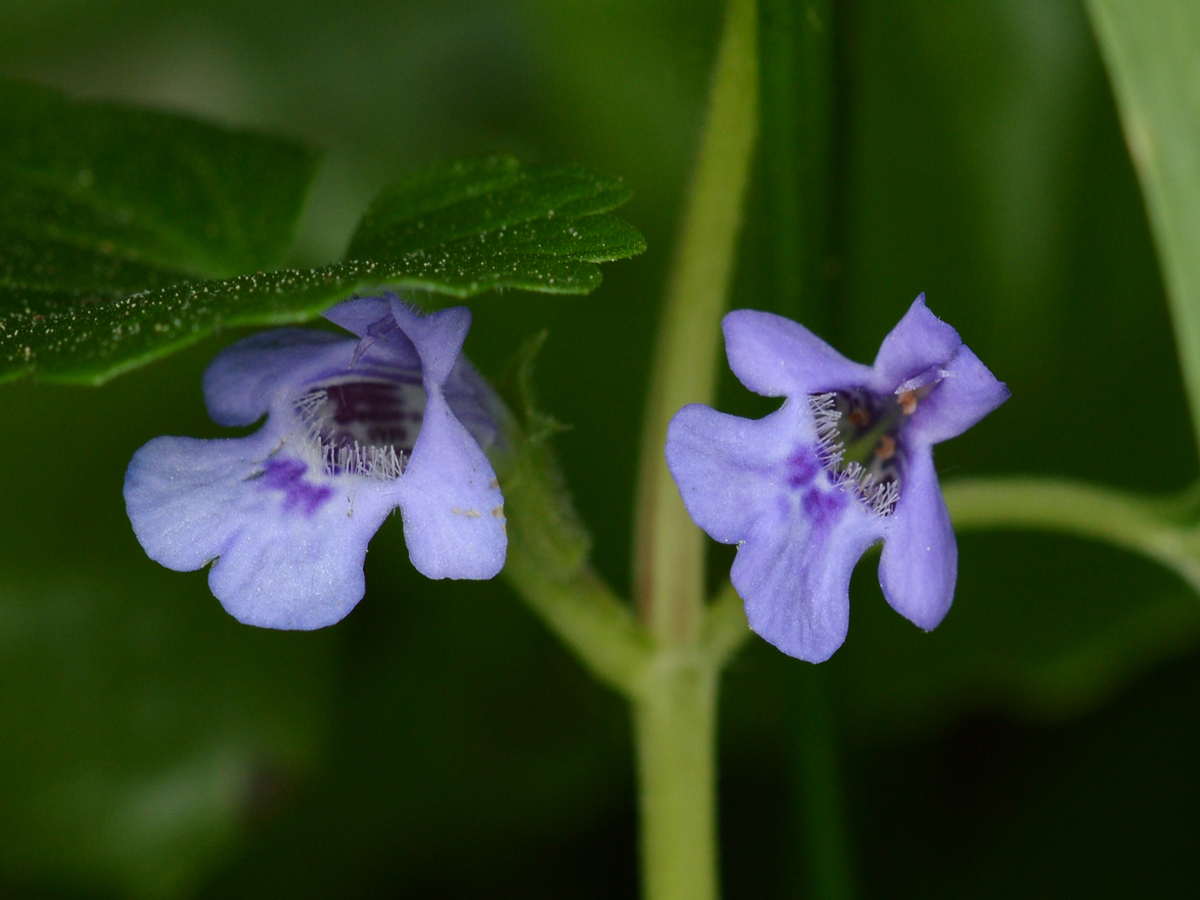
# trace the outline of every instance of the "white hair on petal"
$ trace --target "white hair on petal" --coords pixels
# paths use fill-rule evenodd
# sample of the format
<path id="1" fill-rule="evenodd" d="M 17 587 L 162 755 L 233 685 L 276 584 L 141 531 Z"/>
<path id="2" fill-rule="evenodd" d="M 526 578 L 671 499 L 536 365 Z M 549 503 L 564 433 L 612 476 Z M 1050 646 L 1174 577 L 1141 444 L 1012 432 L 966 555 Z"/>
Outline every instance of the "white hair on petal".
<path id="1" fill-rule="evenodd" d="M 302 454 L 329 475 L 348 474 L 375 480 L 392 480 L 402 475 L 407 463 L 407 456 L 390 444 L 380 446 L 360 443 L 357 439 L 348 444 L 328 440 L 331 424 L 326 409 L 330 399 L 325 389 L 315 389 L 295 400 L 293 406 L 302 429 L 299 436 Z"/>
<path id="2" fill-rule="evenodd" d="M 845 447 L 842 437 L 840 425 L 843 414 L 837 407 L 837 392 L 808 395 L 809 406 L 814 418 L 818 445 L 818 456 L 837 484 L 856 493 L 872 512 L 881 516 L 888 516 L 893 513 L 899 498 L 899 484 L 895 476 L 882 481 L 857 461 L 843 462 Z"/>

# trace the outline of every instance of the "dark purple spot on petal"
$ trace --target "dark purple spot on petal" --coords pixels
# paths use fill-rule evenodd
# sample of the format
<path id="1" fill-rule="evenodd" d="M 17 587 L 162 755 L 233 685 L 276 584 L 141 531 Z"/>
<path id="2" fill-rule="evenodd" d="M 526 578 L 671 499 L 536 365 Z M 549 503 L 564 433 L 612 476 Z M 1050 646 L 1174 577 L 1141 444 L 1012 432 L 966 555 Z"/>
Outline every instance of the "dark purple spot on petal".
<path id="1" fill-rule="evenodd" d="M 806 492 L 802 501 L 803 509 L 805 513 L 815 526 L 823 526 L 829 523 L 839 514 L 846 504 L 846 494 L 840 490 L 829 493 L 813 488 Z"/>
<path id="2" fill-rule="evenodd" d="M 297 459 L 272 457 L 264 462 L 264 472 L 258 483 L 264 486 L 284 493 L 283 507 L 285 511 L 301 510 L 305 515 L 310 516 L 332 495 L 333 489 L 328 485 L 316 485 L 302 479 L 308 469 L 307 464 Z"/>
<path id="3" fill-rule="evenodd" d="M 798 489 L 810 483 L 820 470 L 820 464 L 814 454 L 808 448 L 802 447 L 795 451 L 787 461 L 787 482 L 793 489 Z"/>

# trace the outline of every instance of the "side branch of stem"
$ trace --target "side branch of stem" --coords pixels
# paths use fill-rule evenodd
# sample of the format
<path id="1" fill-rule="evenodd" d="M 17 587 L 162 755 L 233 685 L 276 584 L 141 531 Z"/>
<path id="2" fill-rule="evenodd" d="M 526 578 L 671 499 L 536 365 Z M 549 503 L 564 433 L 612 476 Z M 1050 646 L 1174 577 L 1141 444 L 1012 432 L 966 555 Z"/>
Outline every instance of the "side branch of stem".
<path id="1" fill-rule="evenodd" d="M 1001 528 L 1031 529 L 1058 532 L 1098 540 L 1145 555 L 1179 574 L 1194 589 L 1200 592 L 1200 535 L 1194 525 L 1178 523 L 1171 514 L 1174 503 L 1141 498 L 1131 493 L 1062 479 L 1019 477 L 959 480 L 946 486 L 943 491 L 955 530 Z"/>
<path id="2" fill-rule="evenodd" d="M 626 696 L 631 696 L 642 679 L 650 657 L 650 642 L 628 606 L 616 598 L 608 587 L 587 567 L 566 581 L 558 582 L 548 580 L 538 573 L 523 572 L 523 560 L 509 563 L 504 571 L 506 577 L 524 600 L 559 639 L 577 655 L 588 670 L 599 680 Z"/>

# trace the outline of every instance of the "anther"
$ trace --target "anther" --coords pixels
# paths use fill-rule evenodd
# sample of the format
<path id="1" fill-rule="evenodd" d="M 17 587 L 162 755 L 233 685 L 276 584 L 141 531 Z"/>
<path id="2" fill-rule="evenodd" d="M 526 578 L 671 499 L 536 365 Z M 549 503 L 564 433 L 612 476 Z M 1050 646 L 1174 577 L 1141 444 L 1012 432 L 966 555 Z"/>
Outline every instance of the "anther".
<path id="1" fill-rule="evenodd" d="M 893 457 L 896 450 L 896 439 L 889 435 L 882 435 L 874 451 L 875 457 L 880 460 L 887 460 Z"/>
<path id="2" fill-rule="evenodd" d="M 918 401 L 915 390 L 909 390 L 901 393 L 897 399 L 905 416 L 911 416 L 917 409 Z"/>

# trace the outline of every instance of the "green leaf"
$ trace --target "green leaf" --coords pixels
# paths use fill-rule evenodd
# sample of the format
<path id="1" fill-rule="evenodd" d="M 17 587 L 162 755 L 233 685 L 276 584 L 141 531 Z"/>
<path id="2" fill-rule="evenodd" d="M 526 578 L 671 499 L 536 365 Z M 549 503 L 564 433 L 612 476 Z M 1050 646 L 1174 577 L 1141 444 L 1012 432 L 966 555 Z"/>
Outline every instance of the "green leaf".
<path id="1" fill-rule="evenodd" d="M 46 241 L 96 253 L 103 260 L 115 257 L 207 277 L 222 277 L 279 265 L 288 249 L 316 162 L 315 152 L 289 141 L 221 127 L 178 116 L 110 103 L 70 99 L 55 91 L 23 83 L 0 82 L 0 230 L 21 233 L 33 244 Z"/>
<path id="2" fill-rule="evenodd" d="M 46 246 L 0 254 L 0 382 L 30 374 L 57 381 L 96 384 L 170 353 L 224 327 L 285 324 L 306 321 L 351 295 L 390 289 L 432 291 L 464 299 L 490 289 L 513 288 L 577 295 L 593 290 L 602 280 L 597 263 L 632 256 L 645 250 L 645 240 L 633 226 L 604 212 L 629 199 L 629 191 L 617 180 L 600 176 L 580 167 L 526 168 L 507 157 L 439 165 L 385 190 L 370 208 L 352 243 L 347 262 L 305 271 L 285 270 L 244 275 L 224 280 L 171 282 L 171 273 L 136 268 L 132 263 L 46 256 Z M 85 296 L 89 266 L 114 278 Z M 168 284 L 125 296 L 116 285 L 138 285 L 156 278 Z M 63 272 L 52 278 L 41 273 L 56 264 Z"/>
<path id="3" fill-rule="evenodd" d="M 602 176 L 576 165 L 556 167 L 522 166 L 512 157 L 497 157 L 480 160 L 442 163 L 398 182 L 380 193 L 366 213 L 347 251 L 347 259 L 396 257 L 486 235 L 502 237 L 510 226 L 527 224 L 524 241 L 535 242 L 544 235 L 548 241 L 560 240 L 566 230 L 564 222 L 605 213 L 628 202 L 632 194 L 619 179 Z M 593 245 L 585 241 L 577 246 L 577 259 L 599 262 L 617 258 L 604 242 Z M 611 225 L 600 232 L 609 237 L 619 235 L 631 242 L 623 255 L 640 252 L 640 236 L 627 224 L 622 228 Z"/>
<path id="4" fill-rule="evenodd" d="M 153 289 L 184 280 L 183 274 L 146 265 L 112 253 L 97 252 L 62 240 L 32 238 L 22 233 L 0 229 L 0 287 L 24 288 L 39 291 L 62 291 L 74 294 L 90 294 L 96 297 L 117 297 L 131 293 Z"/>
<path id="5" fill-rule="evenodd" d="M 1163 272 L 1196 433 L 1200 436 L 1200 252 L 1200 94 L 1200 5 L 1191 0 L 1088 0 L 1086 5 L 1109 72 L 1130 154 L 1140 181 Z"/>

